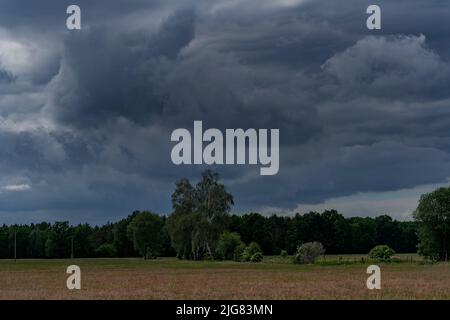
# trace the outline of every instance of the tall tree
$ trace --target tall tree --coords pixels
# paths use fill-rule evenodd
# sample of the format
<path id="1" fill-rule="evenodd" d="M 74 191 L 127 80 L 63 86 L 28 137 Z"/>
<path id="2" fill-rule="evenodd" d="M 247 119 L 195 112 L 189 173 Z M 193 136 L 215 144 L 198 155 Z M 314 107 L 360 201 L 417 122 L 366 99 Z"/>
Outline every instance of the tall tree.
<path id="1" fill-rule="evenodd" d="M 47 224 L 43 223 L 35 226 L 32 229 L 29 235 L 28 252 L 28 258 L 45 258 L 45 244 L 48 237 L 48 228 L 51 227 Z"/>
<path id="2" fill-rule="evenodd" d="M 236 229 L 232 229 L 231 231 L 234 231 L 240 234 L 243 242 L 247 243 L 256 242 L 260 245 L 263 251 L 268 254 L 273 254 L 272 249 L 272 235 L 269 230 L 269 224 L 267 218 L 258 213 L 250 213 L 242 216 L 238 225 Z"/>
<path id="3" fill-rule="evenodd" d="M 375 218 L 375 239 L 378 245 L 386 245 L 392 248 L 397 252 L 399 251 L 401 244 L 401 231 L 399 227 L 399 223 L 393 220 L 390 216 L 386 215 L 382 215 Z"/>
<path id="4" fill-rule="evenodd" d="M 161 217 L 159 215 L 148 212 L 142 212 L 135 215 L 135 216 L 128 226 L 127 231 L 129 239 L 133 241 L 134 247 L 145 259 L 158 257 L 161 254 L 163 242 L 163 226 Z"/>
<path id="5" fill-rule="evenodd" d="M 176 189 L 172 195 L 172 201 L 174 212 L 168 219 L 168 230 L 172 240 L 172 244 L 177 252 L 177 256 L 181 258 L 201 259 L 205 254 L 212 256 L 219 237 L 226 228 L 229 211 L 233 203 L 233 196 L 227 192 L 224 185 L 220 183 L 218 174 L 208 170 L 202 173 L 202 178 L 194 188 L 187 179 L 180 180 L 176 185 Z"/>
<path id="6" fill-rule="evenodd" d="M 72 232 L 68 222 L 55 222 L 51 227 L 49 232 L 49 236 L 46 242 L 45 247 L 46 256 L 52 258 L 70 258 L 70 252 Z"/>
<path id="7" fill-rule="evenodd" d="M 425 256 L 435 259 L 448 261 L 450 248 L 450 188 L 442 188 L 436 189 L 436 190 L 430 193 L 425 194 L 421 196 L 418 206 L 414 213 L 414 218 L 419 224 L 418 237 L 419 235 L 419 252 Z"/>
<path id="8" fill-rule="evenodd" d="M 73 243 L 74 257 L 92 257 L 94 254 L 95 244 L 94 246 L 93 230 L 91 226 L 87 224 L 81 224 L 73 228 Z"/>
<path id="9" fill-rule="evenodd" d="M 374 246 L 378 244 L 375 239 L 376 229 L 375 230 L 376 224 L 373 218 L 366 217 L 351 217 L 350 220 L 351 231 L 352 245 L 351 249 L 352 253 L 368 253 Z"/>
<path id="10" fill-rule="evenodd" d="M 138 255 L 135 249 L 134 250 L 133 240 L 128 238 L 127 231 L 128 226 L 137 214 L 139 214 L 139 211 L 135 211 L 129 215 L 125 218 L 114 224 L 113 231 L 113 243 L 116 254 L 120 257 L 130 257 Z"/>

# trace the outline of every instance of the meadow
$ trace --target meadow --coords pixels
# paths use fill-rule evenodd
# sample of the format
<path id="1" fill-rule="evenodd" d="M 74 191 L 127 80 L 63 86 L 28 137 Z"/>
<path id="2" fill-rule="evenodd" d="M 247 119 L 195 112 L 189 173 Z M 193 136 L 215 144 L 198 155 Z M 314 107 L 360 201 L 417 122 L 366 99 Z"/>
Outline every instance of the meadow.
<path id="1" fill-rule="evenodd" d="M 450 299 L 450 265 L 445 263 L 429 264 L 418 260 L 408 261 L 410 255 L 402 256 L 403 262 L 380 264 L 382 272 L 382 290 L 367 290 L 366 285 L 366 270 L 368 263 L 358 262 L 362 256 L 342 256 L 341 262 L 333 264 L 329 261 L 339 261 L 338 257 L 325 257 L 326 264 L 304 265 L 292 265 L 287 258 L 275 257 L 266 257 L 263 263 L 248 263 L 208 261 L 183 261 L 172 258 L 160 258 L 155 260 L 131 259 L 17 260 L 0 260 L 0 299 Z M 82 289 L 71 291 L 66 288 L 66 267 L 72 264 L 80 265 L 82 272 Z"/>

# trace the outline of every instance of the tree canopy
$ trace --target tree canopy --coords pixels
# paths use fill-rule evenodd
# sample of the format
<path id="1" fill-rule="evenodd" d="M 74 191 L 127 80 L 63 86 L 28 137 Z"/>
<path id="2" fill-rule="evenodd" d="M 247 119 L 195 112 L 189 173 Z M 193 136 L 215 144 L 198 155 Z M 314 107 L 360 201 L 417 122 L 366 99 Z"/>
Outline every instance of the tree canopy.
<path id="1" fill-rule="evenodd" d="M 449 257 L 450 243 L 450 187 L 446 188 L 442 187 L 430 193 L 425 194 L 421 196 L 418 206 L 414 213 L 414 218 L 419 224 L 418 234 L 420 242 L 419 243 L 419 253 L 436 260 L 443 260 L 448 261 Z"/>
<path id="2" fill-rule="evenodd" d="M 158 257 L 161 253 L 163 244 L 163 224 L 160 216 L 147 211 L 143 212 L 137 213 L 127 227 L 127 234 L 129 239 L 133 242 L 134 248 L 142 256 L 146 259 Z"/>
<path id="3" fill-rule="evenodd" d="M 188 179 L 183 179 L 177 182 L 175 191 L 172 195 L 173 214 L 168 219 L 168 228 L 173 246 L 179 258 L 201 259 L 206 255 L 212 257 L 219 238 L 225 229 L 228 221 L 229 210 L 234 203 L 232 195 L 227 192 L 225 186 L 219 182 L 219 175 L 208 170 L 202 173 L 201 179 L 194 187 Z"/>

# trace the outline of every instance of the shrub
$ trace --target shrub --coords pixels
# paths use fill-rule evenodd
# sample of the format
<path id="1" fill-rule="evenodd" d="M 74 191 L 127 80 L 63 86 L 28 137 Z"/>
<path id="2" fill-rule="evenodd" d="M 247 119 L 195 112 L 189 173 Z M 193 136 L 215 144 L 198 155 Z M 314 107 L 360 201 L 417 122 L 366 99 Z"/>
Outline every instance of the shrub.
<path id="1" fill-rule="evenodd" d="M 250 262 L 256 263 L 258 262 L 262 262 L 263 258 L 263 256 L 261 252 L 256 252 L 255 255 L 254 253 L 250 259 Z"/>
<path id="2" fill-rule="evenodd" d="M 216 257 L 208 253 L 204 253 L 206 254 L 201 258 L 205 261 L 212 261 L 216 260 Z"/>
<path id="3" fill-rule="evenodd" d="M 156 259 L 158 254 L 160 253 L 158 252 L 152 251 L 152 249 L 148 247 L 147 246 L 146 253 L 146 254 L 144 258 L 147 259 Z"/>
<path id="4" fill-rule="evenodd" d="M 280 257 L 285 258 L 289 255 L 288 254 L 286 250 L 281 250 L 280 255 Z"/>
<path id="5" fill-rule="evenodd" d="M 325 250 L 323 246 L 320 242 L 310 242 L 302 245 L 297 248 L 297 252 L 294 256 L 294 263 L 303 264 L 309 264 L 314 263 L 317 258 L 325 253 Z"/>
<path id="6" fill-rule="evenodd" d="M 243 244 L 238 233 L 234 232 L 224 232 L 220 237 L 216 248 L 216 252 L 215 256 L 219 259 L 224 260 L 230 260 L 234 258 L 234 254 L 237 247 Z"/>
<path id="7" fill-rule="evenodd" d="M 240 245 L 236 247 L 234 252 L 233 255 L 233 260 L 238 262 L 243 261 L 243 254 L 246 248 L 246 245 L 243 243 L 240 244 Z"/>
<path id="8" fill-rule="evenodd" d="M 116 251 L 115 247 L 111 244 L 106 243 L 101 245 L 95 250 L 96 257 L 113 257 L 116 255 Z"/>
<path id="9" fill-rule="evenodd" d="M 393 249 L 386 245 L 378 245 L 373 248 L 369 253 L 369 258 L 373 259 L 373 260 L 385 262 L 390 262 L 392 257 L 395 253 Z"/>
<path id="10" fill-rule="evenodd" d="M 262 251 L 260 247 L 256 242 L 252 242 L 246 247 L 242 255 L 242 261 L 248 262 L 249 261 L 250 261 L 254 254 L 259 253 L 262 255 Z"/>

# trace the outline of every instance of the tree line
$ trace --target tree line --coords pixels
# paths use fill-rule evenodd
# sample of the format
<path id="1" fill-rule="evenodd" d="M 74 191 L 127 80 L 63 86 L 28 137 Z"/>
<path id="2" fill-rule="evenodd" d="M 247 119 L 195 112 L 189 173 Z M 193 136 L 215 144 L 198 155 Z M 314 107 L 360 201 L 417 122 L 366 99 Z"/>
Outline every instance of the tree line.
<path id="1" fill-rule="evenodd" d="M 236 248 L 248 258 L 261 259 L 260 255 L 294 254 L 302 244 L 319 242 L 329 254 L 353 254 L 367 253 L 378 244 L 388 246 L 398 253 L 417 252 L 435 260 L 448 260 L 450 247 L 450 188 L 440 188 L 421 197 L 418 206 L 413 215 L 415 221 L 397 221 L 386 215 L 375 217 L 345 217 L 335 210 L 327 210 L 321 213 L 313 212 L 291 216 L 265 216 L 258 213 L 251 213 L 242 215 L 230 214 L 231 208 L 234 204 L 233 197 L 219 180 L 218 174 L 206 170 L 198 183 L 192 184 L 187 178 L 177 182 L 172 197 L 173 212 L 168 217 L 147 211 L 135 211 L 119 221 L 101 226 L 92 226 L 88 224 L 71 225 L 67 222 L 44 223 L 19 225 L 4 225 L 0 227 L 0 258 L 7 258 L 134 257 L 154 258 L 160 256 L 176 256 L 181 259 L 218 259 L 237 255 L 228 248 Z"/>
<path id="2" fill-rule="evenodd" d="M 283 249 L 292 255 L 299 244 L 315 241 L 322 242 L 328 254 L 368 253 L 377 244 L 386 244 L 399 253 L 417 252 L 417 222 L 397 221 L 386 215 L 373 218 L 367 217 L 363 218 L 359 217 L 346 218 L 333 209 L 322 213 L 311 212 L 304 214 L 297 214 L 293 217 L 272 215 L 268 217 L 255 213 L 228 216 L 223 231 L 237 232 L 244 243 L 257 242 L 265 255 L 278 255 Z M 67 222 L 43 223 L 23 225 L 0 226 L 0 258 L 14 258 L 15 237 L 17 258 L 68 258 L 72 256 L 79 258 L 84 257 L 128 257 L 145 256 L 149 257 L 162 256 L 174 256 L 178 253 L 173 247 L 169 233 L 168 218 L 151 213 L 136 211 L 116 223 L 109 223 L 99 227 L 82 224 L 72 226 Z M 205 256 L 199 250 L 191 252 L 192 243 L 177 243 L 176 241 L 184 241 L 183 234 L 174 234 L 175 248 L 181 245 L 188 247 L 186 253 L 179 251 L 179 258 L 198 259 Z M 155 226 L 145 221 L 151 219 L 160 226 Z M 186 233 L 190 234 L 190 230 L 186 227 Z"/>
<path id="3" fill-rule="evenodd" d="M 316 241 L 322 243 L 328 254 L 368 253 L 374 246 L 382 244 L 389 246 L 399 253 L 415 252 L 419 243 L 418 235 L 418 222 L 393 220 L 389 215 L 383 215 L 375 218 L 367 217 L 356 217 L 346 218 L 335 210 L 328 210 L 321 213 L 313 212 L 291 216 L 265 216 L 258 213 L 253 213 L 241 215 L 229 214 L 233 201 L 232 195 L 228 193 L 216 174 L 207 170 L 195 186 L 185 179 L 179 181 L 172 196 L 173 213 L 166 217 L 147 211 L 142 212 L 136 211 L 115 223 L 108 223 L 102 226 L 92 226 L 88 224 L 71 225 L 67 222 L 44 223 L 21 225 L 3 225 L 0 229 L 0 258 L 13 258 L 15 253 L 18 258 L 123 257 L 142 256 L 148 258 L 160 256 L 175 256 L 186 259 L 195 259 L 214 258 L 220 236 L 225 232 L 238 233 L 244 244 L 257 243 L 265 255 L 277 255 L 284 251 L 292 255 L 300 244 Z"/>

